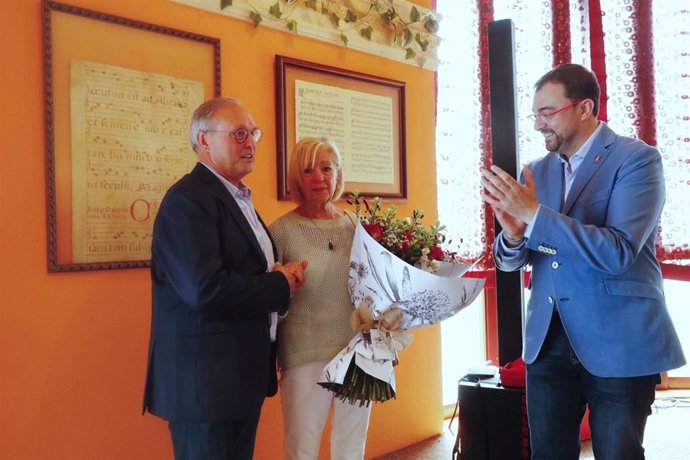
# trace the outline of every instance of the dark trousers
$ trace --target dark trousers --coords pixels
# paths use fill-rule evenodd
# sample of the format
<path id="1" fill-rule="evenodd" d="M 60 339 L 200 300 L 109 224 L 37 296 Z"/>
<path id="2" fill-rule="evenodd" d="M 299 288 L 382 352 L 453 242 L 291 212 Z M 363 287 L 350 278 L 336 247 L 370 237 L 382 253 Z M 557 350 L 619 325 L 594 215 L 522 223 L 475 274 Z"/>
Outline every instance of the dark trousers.
<path id="1" fill-rule="evenodd" d="M 169 427 L 172 438 L 175 460 L 252 460 L 258 423 L 258 419 L 248 420 L 208 423 L 180 422 L 169 421 Z"/>
<path id="2" fill-rule="evenodd" d="M 580 447 L 579 430 L 586 405 L 589 405 L 593 452 L 596 460 L 644 460 L 643 438 L 645 426 L 655 395 L 655 385 L 660 382 L 659 374 L 629 378 L 605 378 L 594 376 L 583 367 L 570 345 L 559 316 L 555 313 L 544 344 L 536 361 L 527 366 L 527 403 L 532 455 L 532 460 L 575 460 L 579 458 Z"/>

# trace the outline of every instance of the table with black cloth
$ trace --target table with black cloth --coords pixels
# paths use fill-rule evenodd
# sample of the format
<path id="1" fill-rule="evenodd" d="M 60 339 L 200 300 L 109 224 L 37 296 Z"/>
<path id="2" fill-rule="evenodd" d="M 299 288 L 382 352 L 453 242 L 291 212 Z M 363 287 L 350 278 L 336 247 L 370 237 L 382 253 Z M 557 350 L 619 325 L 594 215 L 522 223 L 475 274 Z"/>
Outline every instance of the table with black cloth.
<path id="1" fill-rule="evenodd" d="M 508 388 L 501 385 L 498 376 L 483 379 L 469 374 L 459 381 L 460 447 L 460 460 L 521 460 L 530 458 L 529 431 L 527 421 L 525 388 Z"/>

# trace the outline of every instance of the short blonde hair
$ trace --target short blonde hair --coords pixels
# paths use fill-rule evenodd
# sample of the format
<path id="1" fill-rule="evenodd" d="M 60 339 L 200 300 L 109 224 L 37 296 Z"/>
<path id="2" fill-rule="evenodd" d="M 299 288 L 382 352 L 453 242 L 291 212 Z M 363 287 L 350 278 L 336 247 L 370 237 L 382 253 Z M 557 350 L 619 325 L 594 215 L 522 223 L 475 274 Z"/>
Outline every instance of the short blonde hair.
<path id="1" fill-rule="evenodd" d="M 334 141 L 327 138 L 317 138 L 307 137 L 301 139 L 295 146 L 292 152 L 289 164 L 287 181 L 289 190 L 293 200 L 299 205 L 304 204 L 304 195 L 301 189 L 301 174 L 305 169 L 314 167 L 317 153 L 320 149 L 324 148 L 328 150 L 331 155 L 331 161 L 335 164 L 337 171 L 336 187 L 330 200 L 332 202 L 337 201 L 341 196 L 344 190 L 344 182 L 342 172 L 342 164 L 341 155 Z"/>

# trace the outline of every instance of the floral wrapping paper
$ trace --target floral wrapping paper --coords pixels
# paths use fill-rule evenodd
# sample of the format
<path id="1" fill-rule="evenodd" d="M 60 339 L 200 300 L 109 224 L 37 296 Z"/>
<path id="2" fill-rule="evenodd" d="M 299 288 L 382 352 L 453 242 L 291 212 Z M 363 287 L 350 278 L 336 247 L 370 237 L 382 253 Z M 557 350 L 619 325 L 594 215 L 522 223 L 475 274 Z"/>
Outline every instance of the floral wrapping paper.
<path id="1" fill-rule="evenodd" d="M 393 367 L 397 360 L 397 353 L 411 344 L 411 337 L 405 330 L 432 325 L 451 317 L 473 302 L 483 288 L 484 279 L 460 278 L 470 267 L 458 264 L 447 264 L 434 274 L 408 264 L 391 253 L 367 233 L 361 225 L 357 225 L 351 249 L 348 288 L 352 303 L 361 318 L 370 318 L 369 326 L 361 327 L 346 347 L 326 365 L 318 382 L 326 388 L 332 388 L 333 384 L 343 384 L 351 364 L 356 365 L 361 371 L 391 386 L 394 395 L 395 389 L 395 376 Z M 385 319 L 396 307 L 403 313 L 397 317 L 393 328 L 388 328 Z"/>

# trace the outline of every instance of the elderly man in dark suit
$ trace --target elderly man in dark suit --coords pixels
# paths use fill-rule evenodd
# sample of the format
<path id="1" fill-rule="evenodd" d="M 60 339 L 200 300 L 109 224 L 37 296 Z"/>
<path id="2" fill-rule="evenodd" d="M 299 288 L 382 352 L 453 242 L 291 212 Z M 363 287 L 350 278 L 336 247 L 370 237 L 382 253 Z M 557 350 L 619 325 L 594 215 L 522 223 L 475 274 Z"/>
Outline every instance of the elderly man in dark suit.
<path id="1" fill-rule="evenodd" d="M 176 459 L 251 459 L 261 407 L 265 397 L 275 395 L 277 388 L 274 339 L 277 313 L 286 311 L 290 298 L 303 284 L 306 262 L 282 265 L 275 262 L 275 247 L 252 203 L 251 191 L 241 180 L 254 169 L 257 144 L 263 135 L 248 112 L 236 99 L 218 98 L 203 103 L 194 113 L 190 130 L 190 139 L 199 161 L 195 168 L 171 187 L 162 201 L 154 225 L 151 268 L 153 306 L 148 368 L 143 409 L 168 421 Z"/>

